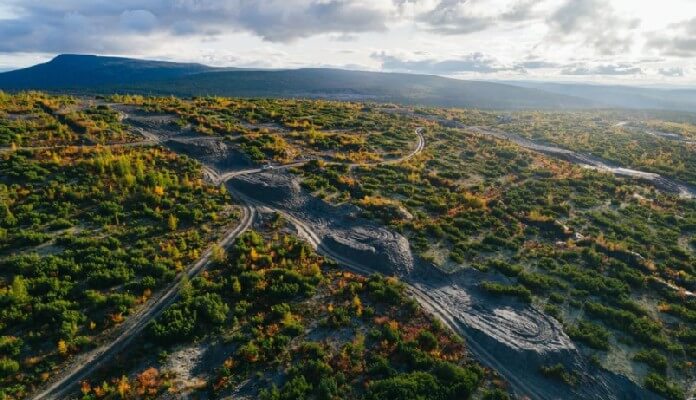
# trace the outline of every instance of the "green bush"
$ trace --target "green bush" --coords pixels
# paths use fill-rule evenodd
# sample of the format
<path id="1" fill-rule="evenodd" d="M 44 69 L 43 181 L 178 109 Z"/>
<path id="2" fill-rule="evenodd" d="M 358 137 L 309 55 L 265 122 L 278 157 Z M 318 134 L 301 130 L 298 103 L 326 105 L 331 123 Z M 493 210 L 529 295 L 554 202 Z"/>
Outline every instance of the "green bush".
<path id="1" fill-rule="evenodd" d="M 683 400 L 685 397 L 684 391 L 674 383 L 669 381 L 665 376 L 655 373 L 649 373 L 645 379 L 645 386 L 650 390 L 665 397 L 670 400 Z"/>
<path id="2" fill-rule="evenodd" d="M 507 285 L 496 282 L 487 281 L 483 281 L 480 285 L 483 289 L 492 294 L 497 295 L 508 295 L 515 296 L 527 303 L 531 303 L 532 299 L 532 294 L 530 290 L 521 285 Z"/>
<path id="3" fill-rule="evenodd" d="M 12 359 L 5 357 L 0 358 L 0 377 L 4 378 L 14 374 L 18 372 L 20 366 L 18 362 Z"/>
<path id="4" fill-rule="evenodd" d="M 667 358 L 656 349 L 644 349 L 634 354 L 633 360 L 644 363 L 648 365 L 658 371 L 663 373 L 666 371 L 668 362 Z"/>
<path id="5" fill-rule="evenodd" d="M 571 386 L 577 385 L 578 377 L 572 372 L 567 371 L 564 365 L 560 363 L 554 365 L 550 366 L 541 366 L 540 370 L 544 376 L 555 379 L 559 380 Z"/>
<path id="6" fill-rule="evenodd" d="M 601 350 L 609 350 L 609 339 L 610 333 L 600 325 L 587 321 L 581 320 L 575 325 L 566 327 L 566 331 L 571 338 L 584 343 L 590 347 Z"/>

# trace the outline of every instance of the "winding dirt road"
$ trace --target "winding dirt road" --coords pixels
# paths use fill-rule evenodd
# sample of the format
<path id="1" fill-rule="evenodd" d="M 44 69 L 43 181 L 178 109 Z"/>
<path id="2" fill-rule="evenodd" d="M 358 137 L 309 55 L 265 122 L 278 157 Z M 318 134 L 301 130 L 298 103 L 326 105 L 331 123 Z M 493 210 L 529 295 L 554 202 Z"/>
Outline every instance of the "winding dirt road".
<path id="1" fill-rule="evenodd" d="M 148 301 L 144 306 L 131 316 L 113 332 L 109 341 L 88 352 L 75 357 L 67 368 L 60 372 L 57 377 L 42 390 L 28 398 L 37 400 L 41 399 L 52 400 L 65 399 L 70 393 L 75 391 L 81 381 L 85 379 L 93 372 L 104 365 L 125 348 L 146 327 L 148 323 L 162 313 L 165 309 L 176 301 L 179 295 L 179 289 L 184 276 L 191 278 L 197 275 L 207 267 L 212 255 L 212 247 L 205 251 L 199 259 L 176 277 L 175 281 Z M 243 205 L 240 222 L 237 226 L 227 232 L 217 244 L 223 248 L 227 247 L 242 233 L 250 227 L 255 215 L 256 211 L 253 207 Z"/>
<path id="2" fill-rule="evenodd" d="M 401 163 L 409 160 L 416 156 L 424 150 L 425 146 L 425 139 L 423 135 L 424 128 L 419 127 L 414 130 L 417 138 L 416 146 L 412 151 L 405 155 L 396 159 L 386 160 L 370 163 L 354 163 L 348 164 L 340 162 L 327 161 L 324 165 L 346 165 L 350 168 L 364 166 L 391 165 Z M 276 166 L 263 167 L 229 172 L 217 174 L 217 183 L 224 183 L 238 176 L 242 175 L 265 172 L 269 170 L 284 170 L 303 166 L 313 160 L 302 160 Z"/>
<path id="3" fill-rule="evenodd" d="M 42 391 L 31 397 L 33 399 L 62 399 L 77 388 L 80 381 L 86 378 L 97 369 L 104 366 L 115 355 L 122 351 L 148 324 L 177 299 L 179 288 L 184 272 L 174 282 L 120 326 L 110 341 L 92 351 L 75 358 L 70 366 Z M 438 291 L 416 281 L 410 281 L 408 277 L 401 279 L 406 285 L 409 293 L 425 308 L 467 341 L 468 346 L 473 354 L 486 365 L 500 372 L 516 391 L 536 399 L 556 399 L 543 387 L 539 387 L 519 377 L 508 368 L 504 359 L 488 351 L 486 347 L 471 336 L 464 327 L 466 321 L 438 297 Z M 225 247 L 250 226 L 258 209 L 266 209 L 280 213 L 296 228 L 299 235 L 306 240 L 321 254 L 338 262 L 344 267 L 357 273 L 369 275 L 375 271 L 343 255 L 339 254 L 324 243 L 322 236 L 307 223 L 287 212 L 264 204 L 262 200 L 254 200 L 237 191 L 232 185 L 227 185 L 230 192 L 243 206 L 243 214 L 240 224 L 228 233 L 219 244 Z M 246 169 L 221 173 L 208 165 L 204 165 L 204 172 L 211 182 L 221 184 L 241 175 L 254 174 L 303 166 L 312 160 L 304 160 L 272 167 Z M 416 145 L 412 151 L 400 158 L 372 163 L 358 164 L 348 164 L 336 162 L 326 162 L 330 165 L 347 165 L 351 167 L 371 165 L 390 165 L 404 162 L 416 156 L 425 149 L 424 129 L 419 127 L 415 131 L 418 139 Z M 161 139 L 157 135 L 142 128 L 134 128 L 145 138 L 141 141 L 127 144 L 127 146 L 149 145 L 161 143 Z M 209 250 L 184 273 L 192 277 L 204 270 L 211 256 L 211 250 Z M 601 387 L 595 393 L 602 392 Z"/>
<path id="4" fill-rule="evenodd" d="M 518 392 L 526 394 L 532 398 L 542 400 L 551 399 L 535 388 L 516 378 L 514 374 L 508 371 L 504 363 L 490 354 L 473 340 L 457 321 L 458 317 L 442 306 L 423 290 L 412 284 L 406 279 L 402 279 L 408 291 L 418 302 L 424 308 L 439 319 L 465 340 L 469 349 L 482 362 L 502 374 Z M 339 263 L 343 269 L 344 268 L 365 276 L 371 276 L 375 271 L 343 256 L 335 252 L 323 243 L 321 237 L 312 227 L 290 214 L 280 209 L 269 207 L 246 196 L 230 188 L 232 194 L 246 204 L 278 213 L 293 225 L 301 238 L 307 240 L 318 253 Z"/>
<path id="5" fill-rule="evenodd" d="M 499 359 L 487 352 L 483 346 L 479 345 L 468 334 L 457 321 L 458 317 L 436 301 L 424 290 L 406 280 L 401 280 L 406 284 L 408 291 L 422 306 L 466 340 L 473 354 L 485 364 L 501 373 L 518 392 L 526 394 L 536 399 L 548 399 L 551 398 L 522 380 L 515 377 Z M 320 235 L 309 225 L 283 210 L 271 207 L 248 197 L 228 185 L 228 189 L 233 196 L 250 207 L 272 211 L 280 214 L 295 227 L 300 237 L 306 240 L 321 254 L 337 262 L 342 266 L 354 272 L 367 276 L 372 275 L 375 271 L 343 256 L 325 245 Z M 425 140 L 423 136 L 423 128 L 417 128 L 415 132 L 418 138 L 415 148 L 408 154 L 398 159 L 384 161 L 372 164 L 385 165 L 391 165 L 406 161 L 418 155 L 425 147 Z M 206 168 L 211 180 L 219 184 L 227 182 L 238 175 L 266 172 L 263 168 L 252 169 L 219 174 L 211 168 Z M 304 161 L 276 167 L 274 169 L 285 169 L 303 165 L 309 161 Z M 357 166 L 362 164 L 351 164 Z"/>
<path id="6" fill-rule="evenodd" d="M 161 314 L 165 309 L 176 301 L 179 295 L 179 290 L 184 276 L 194 277 L 206 268 L 212 255 L 212 247 L 205 251 L 199 259 L 176 277 L 175 281 L 157 294 L 111 333 L 109 341 L 88 352 L 75 357 L 67 368 L 62 371 L 42 390 L 32 395 L 28 399 L 37 400 L 41 399 L 52 400 L 64 399 L 77 388 L 81 381 L 108 362 L 116 355 L 125 349 L 127 345 L 143 331 L 149 322 Z M 244 198 L 238 197 L 242 202 L 242 216 L 238 225 L 226 233 L 224 237 L 216 244 L 224 248 L 229 246 L 237 237 L 251 226 L 256 213 L 256 206 L 261 206 L 248 201 Z M 220 174 L 209 166 L 204 166 L 204 171 L 213 182 L 218 184 L 223 183 L 238 175 L 265 172 L 265 168 L 256 168 Z M 127 147 L 155 145 L 161 142 L 158 136 L 138 127 L 133 128 L 143 136 L 143 140 L 124 144 L 105 145 L 101 147 Z M 384 161 L 379 164 L 392 164 L 405 161 L 414 157 L 424 149 L 425 141 L 422 132 L 423 128 L 417 128 L 415 132 L 418 138 L 416 147 L 408 154 L 398 159 Z M 286 169 L 307 164 L 309 160 L 277 166 L 273 169 Z M 30 147 L 18 148 L 31 150 L 54 148 L 47 146 L 45 147 Z M 78 147 L 96 147 L 99 145 L 83 145 Z M 0 151 L 12 151 L 18 149 L 0 149 Z"/>
<path id="7" fill-rule="evenodd" d="M 681 198 L 691 199 L 696 198 L 696 189 L 688 185 L 663 176 L 659 174 L 637 170 L 629 168 L 612 165 L 605 161 L 593 156 L 546 144 L 540 144 L 512 133 L 480 127 L 465 127 L 468 131 L 512 142 L 524 148 L 537 152 L 560 158 L 572 163 L 583 167 L 613 174 L 617 176 L 631 178 L 641 180 L 651 184 L 658 188 L 668 192 L 678 194 Z"/>

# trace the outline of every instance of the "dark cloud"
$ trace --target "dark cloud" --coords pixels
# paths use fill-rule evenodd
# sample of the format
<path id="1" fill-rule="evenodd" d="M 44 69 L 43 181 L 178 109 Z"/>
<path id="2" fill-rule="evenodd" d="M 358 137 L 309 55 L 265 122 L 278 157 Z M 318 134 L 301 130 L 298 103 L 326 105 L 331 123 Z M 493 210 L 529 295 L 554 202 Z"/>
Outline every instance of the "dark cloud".
<path id="1" fill-rule="evenodd" d="M 383 70 L 393 71 L 419 73 L 445 75 L 453 75 L 468 72 L 473 72 L 486 74 L 514 70 L 519 70 L 519 68 L 506 66 L 499 64 L 496 60 L 481 53 L 473 53 L 466 56 L 454 59 L 442 60 L 429 59 L 419 60 L 408 60 L 384 53 L 377 53 L 372 55 L 372 58 L 380 61 Z"/>
<path id="2" fill-rule="evenodd" d="M 204 0 L 151 0 L 147 1 L 75 0 L 54 1 L 34 0 L 6 0 L 11 9 L 16 10 L 17 18 L 0 20 L 0 52 L 121 52 L 136 53 L 155 44 L 143 36 L 149 34 L 194 35 L 209 36 L 232 31 L 249 31 L 269 41 L 286 42 L 323 33 L 345 34 L 384 30 L 389 17 L 385 11 L 372 6 L 368 3 L 342 0 L 236 0 L 226 1 Z"/>
<path id="3" fill-rule="evenodd" d="M 157 25 L 157 18 L 151 11 L 139 9 L 141 10 L 127 10 L 121 13 L 120 18 L 120 24 L 123 29 L 127 31 L 133 31 L 141 33 L 145 33 L 154 30 Z"/>
<path id="4" fill-rule="evenodd" d="M 338 0 L 321 1 L 317 0 L 307 1 L 296 1 L 280 0 L 260 1 L 239 1 L 237 22 L 247 30 L 255 33 L 267 40 L 281 42 L 328 32 L 354 33 L 386 30 L 386 21 L 388 17 L 385 13 L 359 4 Z"/>
<path id="5" fill-rule="evenodd" d="M 492 26 L 494 22 L 493 18 L 480 16 L 472 15 L 463 10 L 463 2 L 455 0 L 442 0 L 435 8 L 418 16 L 417 20 L 426 25 L 428 29 L 434 32 L 445 34 L 466 34 L 484 30 Z"/>
<path id="6" fill-rule="evenodd" d="M 640 26 L 640 20 L 624 18 L 616 13 L 609 2 L 602 0 L 566 0 L 554 13 L 546 19 L 551 31 L 546 39 L 550 41 L 558 40 L 562 41 L 568 37 L 579 38 L 584 45 L 593 47 L 602 55 L 614 55 L 629 52 L 634 42 L 632 31 Z"/>
<path id="7" fill-rule="evenodd" d="M 636 75 L 643 74 L 643 69 L 632 64 L 621 63 L 619 64 L 610 64 L 591 66 L 583 65 L 567 66 L 561 70 L 561 75 L 610 75 L 615 76 Z"/>
<path id="8" fill-rule="evenodd" d="M 485 30 L 505 22 L 520 22 L 525 21 L 533 17 L 533 8 L 540 0 L 518 0 L 507 9 L 497 15 L 482 14 L 481 9 L 486 5 L 484 0 L 441 0 L 434 8 L 417 16 L 417 21 L 425 25 L 427 29 L 433 32 L 450 35 L 466 34 Z"/>
<path id="9" fill-rule="evenodd" d="M 99 52 L 103 53 L 124 51 L 138 45 L 139 39 L 133 38 L 127 39 L 128 33 L 123 31 L 123 37 L 116 37 L 105 33 L 106 29 L 98 20 L 90 18 L 78 12 L 69 12 L 59 15 L 47 17 L 41 22 L 27 17 L 15 20 L 0 20 L 0 52 L 12 53 L 17 52 Z M 119 31 L 124 29 L 119 22 L 119 16 L 114 24 L 119 25 Z"/>
<path id="10" fill-rule="evenodd" d="M 558 32 L 564 34 L 571 34 L 579 31 L 584 28 L 588 19 L 602 12 L 597 8 L 603 8 L 597 0 L 568 0 L 548 18 L 548 23 Z"/>
<path id="11" fill-rule="evenodd" d="M 666 29 L 659 32 L 654 32 L 648 35 L 647 47 L 656 50 L 661 54 L 665 55 L 681 57 L 692 57 L 696 56 L 696 18 L 695 18 L 671 25 Z"/>

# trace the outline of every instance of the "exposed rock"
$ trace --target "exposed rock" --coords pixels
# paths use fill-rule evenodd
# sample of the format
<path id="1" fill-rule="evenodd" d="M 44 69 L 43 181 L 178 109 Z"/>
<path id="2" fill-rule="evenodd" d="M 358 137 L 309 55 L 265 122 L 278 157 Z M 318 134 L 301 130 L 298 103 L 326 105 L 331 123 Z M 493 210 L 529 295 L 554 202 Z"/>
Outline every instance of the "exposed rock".
<path id="1" fill-rule="evenodd" d="M 320 199 L 314 198 L 302 189 L 296 177 L 286 173 L 274 172 L 263 173 L 238 176 L 230 182 L 232 189 L 255 201 L 287 213 L 303 223 L 311 226 L 311 230 L 316 233 L 321 244 L 337 254 L 347 258 L 367 268 L 389 275 L 405 276 L 413 269 L 414 261 L 407 239 L 371 221 L 358 217 L 359 209 L 351 205 L 334 206 Z"/>
<path id="2" fill-rule="evenodd" d="M 191 138 L 173 138 L 166 141 L 164 145 L 177 152 L 186 154 L 203 162 L 204 164 L 209 165 L 219 170 L 224 170 L 237 169 L 250 166 L 251 162 L 244 154 L 232 148 L 222 138 L 212 137 L 195 137 Z"/>

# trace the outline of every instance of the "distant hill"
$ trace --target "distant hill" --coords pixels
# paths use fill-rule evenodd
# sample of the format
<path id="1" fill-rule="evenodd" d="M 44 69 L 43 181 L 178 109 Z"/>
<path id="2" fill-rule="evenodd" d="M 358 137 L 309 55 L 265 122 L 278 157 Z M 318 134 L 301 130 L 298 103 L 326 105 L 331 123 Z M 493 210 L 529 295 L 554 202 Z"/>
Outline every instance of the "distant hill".
<path id="1" fill-rule="evenodd" d="M 107 57 L 88 55 L 76 55 L 64 54 L 56 57 L 49 62 L 22 69 L 0 73 L 0 88 L 8 90 L 41 89 L 72 89 L 125 84 L 158 80 L 165 80 L 214 70 L 213 68 L 200 64 L 141 60 L 117 57 Z"/>
<path id="2" fill-rule="evenodd" d="M 542 90 L 547 92 L 570 96 L 600 103 L 608 107 L 643 109 L 654 109 L 684 111 L 696 111 L 696 89 L 668 89 L 610 85 L 575 84 L 567 83 L 535 82 L 530 81 L 514 82 L 504 82 L 520 87 Z"/>
<path id="3" fill-rule="evenodd" d="M 503 84 L 445 78 L 439 76 L 313 68 L 273 71 L 232 71 L 203 73 L 162 82 L 149 83 L 123 87 L 130 91 L 144 91 L 156 93 L 170 93 L 178 95 L 202 94 L 249 97 L 288 97 L 325 98 L 341 100 L 362 100 L 448 107 L 497 108 L 574 108 L 591 106 L 592 102 L 568 96 L 550 93 L 535 89 L 520 88 Z"/>
<path id="4" fill-rule="evenodd" d="M 506 84 L 452 79 L 439 76 L 325 69 L 263 70 L 219 69 L 197 64 L 177 63 L 84 55 L 60 55 L 49 62 L 24 69 L 0 73 L 0 90 L 24 90 L 29 89 L 99 93 L 122 92 L 188 96 L 195 95 L 215 95 L 253 97 L 303 97 L 348 100 L 367 100 L 436 106 L 499 109 L 524 108 L 584 108 L 602 105 L 595 101 L 532 88 L 525 88 Z"/>

